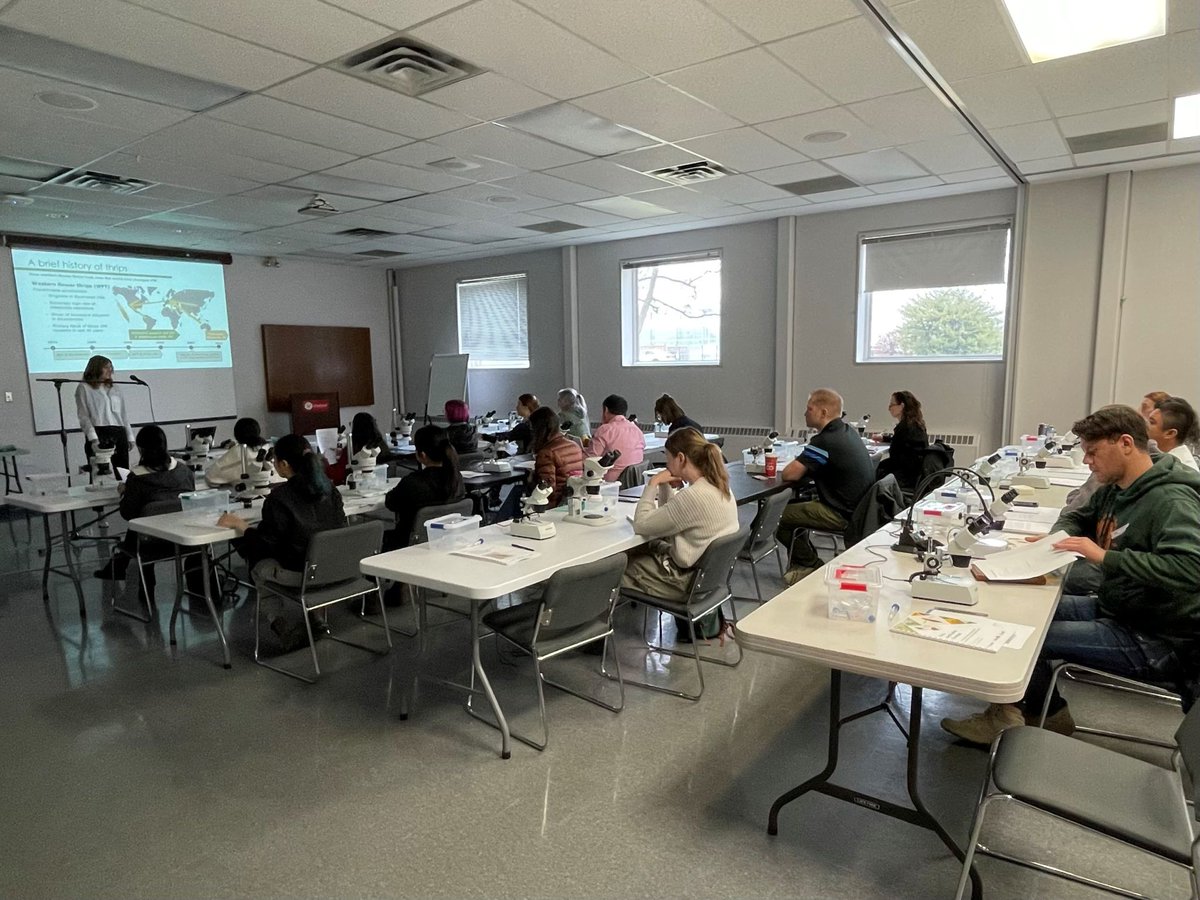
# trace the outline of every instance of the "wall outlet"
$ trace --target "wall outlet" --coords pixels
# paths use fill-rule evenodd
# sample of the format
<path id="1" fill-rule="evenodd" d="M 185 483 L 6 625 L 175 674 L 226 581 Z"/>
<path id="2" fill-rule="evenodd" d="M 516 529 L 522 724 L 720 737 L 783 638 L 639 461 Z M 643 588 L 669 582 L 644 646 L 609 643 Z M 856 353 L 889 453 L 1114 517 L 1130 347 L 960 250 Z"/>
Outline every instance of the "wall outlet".
<path id="1" fill-rule="evenodd" d="M 13 393 L 10 391 L 6 391 L 4 395 L 5 402 L 13 402 Z"/>

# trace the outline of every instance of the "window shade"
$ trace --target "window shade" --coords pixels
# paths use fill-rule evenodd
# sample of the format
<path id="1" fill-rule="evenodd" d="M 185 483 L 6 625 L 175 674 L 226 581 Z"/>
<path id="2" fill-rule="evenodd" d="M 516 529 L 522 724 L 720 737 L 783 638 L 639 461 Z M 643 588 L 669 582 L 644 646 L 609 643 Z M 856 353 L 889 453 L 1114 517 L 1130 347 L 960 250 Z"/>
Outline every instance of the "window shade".
<path id="1" fill-rule="evenodd" d="M 524 274 L 512 275 L 458 282 L 459 351 L 470 355 L 469 368 L 522 368 L 529 367 L 527 305 L 527 280 Z"/>
<path id="2" fill-rule="evenodd" d="M 1010 227 L 1009 223 L 995 223 L 958 229 L 902 235 L 862 238 L 864 277 L 862 291 L 867 292 L 1004 283 L 1006 279 L 1007 255 Z"/>

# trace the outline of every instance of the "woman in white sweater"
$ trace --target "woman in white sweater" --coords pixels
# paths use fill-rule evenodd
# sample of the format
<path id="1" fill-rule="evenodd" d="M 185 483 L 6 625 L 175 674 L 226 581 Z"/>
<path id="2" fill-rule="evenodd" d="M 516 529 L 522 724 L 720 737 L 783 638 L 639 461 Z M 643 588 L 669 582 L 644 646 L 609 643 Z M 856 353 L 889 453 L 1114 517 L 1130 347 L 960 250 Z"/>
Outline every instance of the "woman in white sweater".
<path id="1" fill-rule="evenodd" d="M 642 547 L 630 552 L 624 579 L 625 585 L 640 592 L 669 599 L 685 597 L 690 586 L 691 570 L 714 539 L 737 532 L 739 525 L 736 503 L 730 490 L 728 475 L 719 449 L 695 430 L 684 428 L 671 433 L 666 442 L 666 471 L 658 473 L 648 483 L 636 508 L 633 526 L 636 533 L 652 539 Z M 681 485 L 681 489 L 673 493 L 669 489 Z"/>

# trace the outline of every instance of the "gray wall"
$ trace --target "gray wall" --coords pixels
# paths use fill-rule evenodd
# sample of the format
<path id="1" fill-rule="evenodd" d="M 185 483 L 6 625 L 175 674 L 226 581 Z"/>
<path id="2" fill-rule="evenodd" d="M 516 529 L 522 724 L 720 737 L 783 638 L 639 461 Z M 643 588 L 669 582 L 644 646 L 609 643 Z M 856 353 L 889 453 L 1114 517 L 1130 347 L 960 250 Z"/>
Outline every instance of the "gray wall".
<path id="1" fill-rule="evenodd" d="M 793 422 L 800 427 L 809 390 L 828 386 L 842 393 L 850 419 L 868 412 L 883 431 L 892 420 L 887 414 L 888 397 L 893 390 L 910 390 L 921 400 L 930 432 L 980 434 L 983 447 L 995 446 L 1000 438 L 1005 366 L 1004 362 L 941 363 L 856 363 L 857 238 L 863 232 L 1013 215 L 1016 205 L 1016 190 L 1004 190 L 800 217 L 796 218 L 796 294 Z"/>
<path id="2" fill-rule="evenodd" d="M 578 248 L 578 289 L 581 389 L 591 403 L 593 418 L 599 418 L 599 402 L 610 393 L 622 394 L 645 424 L 653 420 L 653 401 L 663 392 L 671 393 L 690 416 L 708 426 L 767 425 L 773 417 L 774 385 L 776 226 L 771 220 L 747 224 L 587 245 Z M 621 260 L 710 249 L 722 250 L 722 297 L 721 364 L 717 366 L 640 368 L 622 366 L 621 321 Z"/>
<path id="3" fill-rule="evenodd" d="M 235 375 L 235 395 L 239 414 L 257 417 L 268 433 L 286 433 L 290 425 L 287 413 L 267 413 L 260 324 L 358 325 L 371 328 L 376 415 L 386 416 L 392 406 L 385 271 L 284 260 L 278 269 L 264 268 L 257 257 L 237 257 L 225 271 Z M 0 392 L 11 391 L 15 401 L 0 404 L 0 443 L 12 443 L 32 451 L 32 456 L 21 458 L 21 471 L 61 471 L 61 453 L 58 435 L 34 436 L 30 398 L 10 254 L 0 250 L 0 333 L 5 336 L 6 352 L 0 356 Z M 69 435 L 69 448 L 73 465 L 83 461 L 81 437 Z M 183 441 L 183 426 L 168 427 L 168 438 L 174 443 Z M 221 432 L 227 437 L 231 435 L 232 423 L 221 423 Z M 356 409 L 348 409 L 343 416 L 347 421 Z"/>
<path id="4" fill-rule="evenodd" d="M 401 312 L 401 349 L 406 410 L 422 413 L 427 397 L 430 356 L 437 353 L 458 353 L 457 312 L 457 284 L 459 280 L 525 272 L 527 281 L 530 369 L 470 370 L 468 379 L 472 415 L 494 409 L 506 414 L 521 393 L 531 392 L 543 399 L 563 386 L 564 358 L 563 329 L 562 250 L 555 249 L 397 270 Z M 430 414 L 440 416 L 443 410 L 430 410 Z"/>

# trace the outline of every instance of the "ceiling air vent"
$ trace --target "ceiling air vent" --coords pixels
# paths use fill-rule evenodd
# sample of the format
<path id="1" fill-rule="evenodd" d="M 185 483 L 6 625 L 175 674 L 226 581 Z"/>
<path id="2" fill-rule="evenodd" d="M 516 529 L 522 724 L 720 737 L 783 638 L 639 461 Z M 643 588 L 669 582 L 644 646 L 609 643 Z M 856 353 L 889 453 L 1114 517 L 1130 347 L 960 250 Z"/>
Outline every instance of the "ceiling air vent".
<path id="1" fill-rule="evenodd" d="M 388 250 L 374 249 L 375 250 L 357 251 L 352 255 L 373 258 L 385 258 L 406 255 L 406 252 Z"/>
<path id="2" fill-rule="evenodd" d="M 142 180 L 89 171 L 72 176 L 60 184 L 79 189 L 120 194 L 133 194 L 154 186 L 154 183 Z"/>
<path id="3" fill-rule="evenodd" d="M 799 195 L 810 195 L 859 187 L 858 184 L 841 175 L 835 175 L 803 181 L 776 185 L 780 189 Z"/>
<path id="4" fill-rule="evenodd" d="M 644 173 L 677 185 L 687 185 L 699 182 L 708 181 L 731 174 L 729 170 L 715 163 L 704 160 L 697 161 L 654 170 Z"/>
<path id="5" fill-rule="evenodd" d="M 1077 154 L 1161 142 L 1168 139 L 1168 126 L 1166 122 L 1158 123 L 1070 137 L 1065 138 L 1072 153 Z"/>
<path id="6" fill-rule="evenodd" d="M 398 233 L 368 228 L 353 228 L 334 233 L 339 235 L 364 238 L 385 237 L 396 236 Z"/>
<path id="7" fill-rule="evenodd" d="M 479 74 L 482 69 L 408 36 L 397 35 L 353 53 L 333 64 L 341 70 L 413 97 L 420 96 L 427 92 Z"/>
<path id="8" fill-rule="evenodd" d="M 548 221 L 520 227 L 533 231 L 547 234 L 551 234 L 580 229 L 584 227 L 580 225 L 559 220 Z"/>

